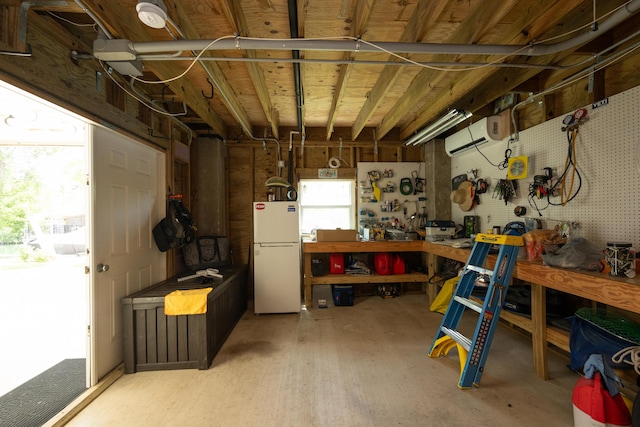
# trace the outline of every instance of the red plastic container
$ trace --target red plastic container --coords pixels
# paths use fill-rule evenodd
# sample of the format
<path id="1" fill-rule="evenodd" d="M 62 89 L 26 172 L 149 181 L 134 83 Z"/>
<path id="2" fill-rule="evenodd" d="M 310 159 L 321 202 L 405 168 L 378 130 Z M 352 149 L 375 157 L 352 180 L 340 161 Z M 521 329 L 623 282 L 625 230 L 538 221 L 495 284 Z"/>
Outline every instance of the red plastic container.
<path id="1" fill-rule="evenodd" d="M 344 255 L 342 254 L 330 254 L 329 258 L 330 264 L 330 274 L 345 274 Z"/>
<path id="2" fill-rule="evenodd" d="M 393 261 L 393 257 L 391 253 L 376 253 L 374 259 L 375 270 L 377 274 L 382 275 L 390 275 L 394 274 Z"/>
<path id="3" fill-rule="evenodd" d="M 394 259 L 393 264 L 393 273 L 396 274 L 405 274 L 406 271 L 404 259 L 403 260 L 402 256 L 396 254 L 393 258 Z"/>
<path id="4" fill-rule="evenodd" d="M 613 397 L 609 394 L 607 390 L 602 388 L 601 383 L 600 374 L 596 372 L 593 379 L 580 378 L 574 388 L 572 396 L 574 423 L 574 427 L 593 426 L 619 427 L 620 426 L 631 427 L 632 423 L 631 417 L 629 411 L 620 394 Z"/>

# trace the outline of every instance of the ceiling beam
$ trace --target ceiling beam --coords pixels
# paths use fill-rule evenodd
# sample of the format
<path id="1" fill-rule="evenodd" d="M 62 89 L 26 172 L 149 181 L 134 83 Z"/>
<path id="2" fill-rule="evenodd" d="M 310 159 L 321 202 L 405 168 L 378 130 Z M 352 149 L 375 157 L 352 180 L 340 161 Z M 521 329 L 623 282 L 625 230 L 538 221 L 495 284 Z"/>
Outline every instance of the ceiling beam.
<path id="1" fill-rule="evenodd" d="M 20 40 L 20 19 L 21 15 L 19 7 L 9 6 L 0 6 L 0 21 L 3 25 L 0 29 L 0 47 L 4 50 L 19 52 L 26 52 L 26 43 Z"/>
<path id="2" fill-rule="evenodd" d="M 333 133 L 335 122 L 337 118 L 338 110 L 347 88 L 347 84 L 353 67 L 351 64 L 341 64 L 340 71 L 336 85 L 327 121 L 327 129 L 326 140 L 329 141 Z M 355 7 L 355 11 L 350 32 L 350 36 L 355 37 L 361 36 L 368 26 L 370 14 L 377 0 L 358 0 Z M 356 55 L 355 52 L 346 52 L 342 58 L 346 60 L 354 60 Z"/>
<path id="3" fill-rule="evenodd" d="M 522 70 L 511 70 L 507 69 L 495 70 L 486 69 L 468 73 L 466 77 L 461 74 L 461 79 L 456 81 L 456 85 L 450 88 L 446 95 L 438 97 L 443 100 L 448 98 L 448 102 L 435 102 L 432 98 L 417 112 L 415 118 L 401 129 L 401 137 L 406 138 L 426 124 L 433 121 L 445 110 L 452 107 L 463 108 L 463 105 L 452 105 L 457 96 L 464 96 L 463 90 L 469 90 L 475 85 L 489 78 L 493 82 L 503 80 L 493 80 L 494 76 L 500 75 L 504 79 L 506 75 L 522 75 Z M 502 42 L 507 41 L 516 44 L 524 44 L 528 41 L 540 37 L 560 22 L 564 15 L 549 12 L 557 4 L 557 0 L 547 0 L 536 3 L 534 8 L 528 10 L 526 14 L 519 14 L 519 20 L 514 22 L 509 29 L 501 34 Z M 581 0 L 570 0 L 561 3 L 562 11 L 568 14 L 580 4 Z M 504 94 L 506 88 L 495 84 L 489 88 L 492 94 L 496 94 L 496 98 Z M 420 78 L 421 82 L 428 81 L 434 77 L 429 76 L 428 70 L 424 70 L 416 79 Z M 549 59 L 535 62 L 543 65 L 549 63 Z M 535 72 L 525 73 L 533 77 L 542 70 Z M 527 80 L 516 79 L 522 84 Z M 566 24 L 561 28 L 566 29 Z M 484 57 L 480 62 L 488 58 Z M 406 92 L 409 94 L 411 89 Z"/>
<path id="4" fill-rule="evenodd" d="M 32 3 L 24 6 L 34 10 L 44 10 L 74 13 L 83 13 L 83 11 L 74 1 L 68 0 L 64 1 L 64 0 L 59 1 L 53 0 L 43 1 L 25 2 L 22 0 L 0 0 L 0 7 L 15 7 L 20 8 L 25 3 Z"/>
<path id="5" fill-rule="evenodd" d="M 480 2 L 467 16 L 448 40 L 447 43 L 460 44 L 476 43 L 484 34 L 501 20 L 504 16 L 518 2 L 514 0 L 506 1 L 496 0 L 493 5 Z M 431 69 L 424 69 L 417 75 L 403 95 L 385 116 L 384 120 L 377 128 L 377 133 L 381 139 L 385 135 L 418 104 L 425 104 L 425 88 L 435 87 L 440 80 L 444 78 L 448 72 Z M 451 60 L 449 55 L 438 55 L 434 57 L 435 62 Z M 427 104 L 430 111 L 434 111 L 430 100 Z M 457 71 L 460 75 L 469 73 Z M 420 122 L 421 127 L 425 122 Z M 477 23 L 484 23 L 478 26 Z"/>
<path id="6" fill-rule="evenodd" d="M 411 135 L 420 125 L 433 120 L 437 111 L 441 112 L 455 104 L 456 108 L 466 109 L 472 112 L 488 104 L 505 93 L 520 87 L 530 79 L 535 77 L 545 70 L 535 68 L 505 68 L 495 69 L 488 68 L 469 73 L 456 80 L 455 84 L 442 91 L 418 112 L 411 126 L 401 129 L 401 138 L 405 138 Z M 513 63 L 542 64 L 556 63 L 573 52 L 566 51 L 554 56 L 551 60 L 546 57 L 518 57 L 513 59 Z M 558 26 L 565 16 L 555 15 L 547 18 L 545 27 L 537 25 L 536 34 L 529 33 L 529 37 L 535 38 Z M 581 17 L 576 15 L 574 11 L 570 13 L 581 2 L 577 0 L 573 0 L 565 2 L 571 4 L 565 9 L 573 22 L 563 22 L 562 29 L 575 28 L 581 20 Z M 533 24 L 539 22 L 541 16 L 547 13 L 546 6 L 539 3 L 536 10 L 539 14 L 531 13 L 529 18 Z M 516 28 L 525 28 L 529 25 L 513 26 L 512 34 L 503 34 L 505 40 L 516 39 L 522 36 L 521 32 L 517 32 Z"/>
<path id="7" fill-rule="evenodd" d="M 233 116 L 245 133 L 253 137 L 253 131 L 251 121 L 246 111 L 242 106 L 230 84 L 216 61 L 200 61 L 199 64 L 207 76 L 212 80 L 220 95 L 220 99 Z M 201 37 L 183 6 L 183 2 L 172 0 L 165 0 L 168 9 L 174 9 L 177 16 L 176 22 L 186 37 L 193 40 L 201 39 Z M 212 53 L 208 51 L 202 55 L 211 57 Z M 210 108 L 210 112 L 215 114 Z"/>
<path id="8" fill-rule="evenodd" d="M 355 140 L 366 125 L 371 117 L 379 106 L 388 92 L 400 76 L 404 68 L 403 66 L 387 65 L 384 68 L 354 122 L 352 126 L 352 140 Z M 431 2 L 419 2 L 415 10 L 407 24 L 400 39 L 401 42 L 409 42 L 422 41 L 444 9 L 449 1 L 445 0 L 440 0 Z M 393 56 L 391 60 L 395 61 L 398 59 Z M 383 134 L 378 137 L 382 138 Z"/>
<path id="9" fill-rule="evenodd" d="M 262 69 L 257 62 L 246 62 L 247 68 L 260 102 L 267 121 L 270 125 L 272 134 L 274 138 L 279 139 L 279 131 L 280 123 L 278 110 L 272 105 L 266 80 Z M 241 6 L 237 0 L 226 0 L 221 3 L 225 14 L 236 34 L 243 36 L 252 36 Z M 247 58 L 257 58 L 258 56 L 255 50 L 245 50 L 244 53 Z"/>
<path id="10" fill-rule="evenodd" d="M 299 66 L 299 74 L 300 88 L 295 88 L 300 90 L 301 101 L 298 105 L 298 95 L 296 92 L 296 108 L 300 110 L 295 112 L 295 114 L 302 118 L 302 123 L 299 123 L 303 135 L 307 135 L 306 118 L 305 95 L 306 68 L 306 64 L 302 63 Z M 305 18 L 307 15 L 308 1 L 296 1 L 297 13 L 297 27 L 298 37 L 304 39 L 305 37 Z M 304 58 L 305 52 L 300 50 L 298 54 L 300 58 Z"/>

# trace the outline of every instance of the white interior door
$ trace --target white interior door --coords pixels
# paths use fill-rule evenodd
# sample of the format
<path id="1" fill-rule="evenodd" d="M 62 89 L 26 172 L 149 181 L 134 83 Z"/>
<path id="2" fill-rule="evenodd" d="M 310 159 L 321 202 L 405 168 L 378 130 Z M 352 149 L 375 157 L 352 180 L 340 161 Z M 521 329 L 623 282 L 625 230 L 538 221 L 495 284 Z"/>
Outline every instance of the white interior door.
<path id="1" fill-rule="evenodd" d="M 166 256 L 156 248 L 151 231 L 165 213 L 165 166 L 164 153 L 134 141 L 113 131 L 97 126 L 92 126 L 91 137 L 91 217 L 90 260 L 92 314 L 91 319 L 91 381 L 92 385 L 123 361 L 123 336 L 121 298 L 165 279 L 166 275 Z"/>

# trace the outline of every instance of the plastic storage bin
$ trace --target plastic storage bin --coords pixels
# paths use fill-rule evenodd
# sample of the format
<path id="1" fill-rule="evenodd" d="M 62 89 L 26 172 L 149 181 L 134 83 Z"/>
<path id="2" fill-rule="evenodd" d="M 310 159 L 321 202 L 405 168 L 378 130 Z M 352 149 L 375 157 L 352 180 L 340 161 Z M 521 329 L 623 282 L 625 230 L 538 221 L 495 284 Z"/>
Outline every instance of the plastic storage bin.
<path id="1" fill-rule="evenodd" d="M 354 291 L 352 285 L 333 285 L 333 294 L 334 304 L 337 306 L 352 306 L 354 298 Z"/>

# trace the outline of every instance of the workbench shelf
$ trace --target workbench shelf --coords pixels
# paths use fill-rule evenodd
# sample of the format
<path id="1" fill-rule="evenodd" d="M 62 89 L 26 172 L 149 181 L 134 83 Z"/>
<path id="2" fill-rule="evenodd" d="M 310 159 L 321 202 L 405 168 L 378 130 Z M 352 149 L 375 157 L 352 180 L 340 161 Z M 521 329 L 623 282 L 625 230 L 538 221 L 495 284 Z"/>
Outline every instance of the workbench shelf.
<path id="1" fill-rule="evenodd" d="M 395 274 L 393 275 L 379 275 L 374 273 L 370 275 L 333 274 L 314 277 L 311 278 L 311 285 L 338 284 L 348 285 L 353 284 L 365 284 L 388 283 L 413 283 L 428 282 L 428 275 L 421 273 Z"/>
<path id="2" fill-rule="evenodd" d="M 570 352 L 569 341 L 569 333 L 559 328 L 546 325 L 546 339 L 549 344 L 551 344 L 568 353 Z M 533 333 L 533 323 L 530 318 L 513 313 L 507 310 L 501 310 L 500 319 L 511 325 L 523 330 L 529 333 Z"/>
<path id="3" fill-rule="evenodd" d="M 356 254 L 368 255 L 385 252 L 397 254 L 423 254 L 423 241 L 385 241 L 363 242 L 304 242 L 303 249 L 305 303 L 307 307 L 312 308 L 312 286 L 318 285 L 386 284 L 391 283 L 428 283 L 428 274 L 417 272 L 404 274 L 384 275 L 373 273 L 369 275 L 335 274 L 331 274 L 320 276 L 312 276 L 311 261 L 312 257 L 333 253 Z"/>

